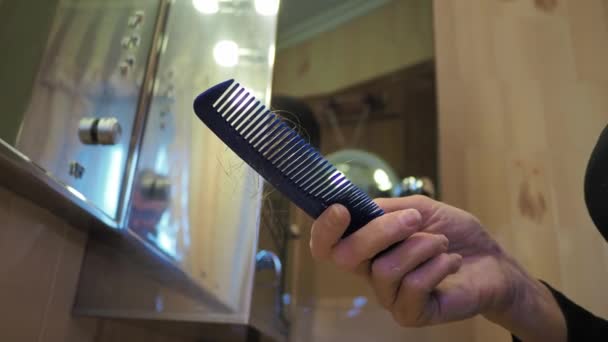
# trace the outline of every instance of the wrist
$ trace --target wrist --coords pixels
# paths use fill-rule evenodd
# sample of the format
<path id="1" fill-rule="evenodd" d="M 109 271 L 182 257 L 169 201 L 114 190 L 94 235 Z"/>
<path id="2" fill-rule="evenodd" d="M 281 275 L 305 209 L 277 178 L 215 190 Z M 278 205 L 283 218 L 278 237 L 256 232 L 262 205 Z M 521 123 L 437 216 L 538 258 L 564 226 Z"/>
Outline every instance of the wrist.
<path id="1" fill-rule="evenodd" d="M 503 253 L 501 262 L 505 268 L 506 280 L 510 283 L 504 297 L 497 300 L 496 309 L 483 316 L 508 330 L 523 341 L 567 341 L 567 335 L 566 322 L 560 307 L 550 291 L 543 283 L 529 275 L 515 260 Z"/>

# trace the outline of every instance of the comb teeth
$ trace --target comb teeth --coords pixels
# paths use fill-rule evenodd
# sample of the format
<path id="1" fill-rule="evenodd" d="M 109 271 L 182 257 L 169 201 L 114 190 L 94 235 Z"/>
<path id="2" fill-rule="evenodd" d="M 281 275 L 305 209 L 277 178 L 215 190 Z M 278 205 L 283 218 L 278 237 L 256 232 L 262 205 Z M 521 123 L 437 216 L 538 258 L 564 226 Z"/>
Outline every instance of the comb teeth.
<path id="1" fill-rule="evenodd" d="M 194 105 L 195 111 L 201 120 L 208 126 L 233 150 L 267 180 L 315 219 L 331 204 L 338 203 L 345 205 L 351 213 L 351 223 L 344 235 L 349 235 L 373 219 L 384 213 L 366 194 L 353 184 L 339 171 L 276 115 L 270 111 L 248 91 L 238 83 L 231 80 L 212 87 L 197 98 Z"/>

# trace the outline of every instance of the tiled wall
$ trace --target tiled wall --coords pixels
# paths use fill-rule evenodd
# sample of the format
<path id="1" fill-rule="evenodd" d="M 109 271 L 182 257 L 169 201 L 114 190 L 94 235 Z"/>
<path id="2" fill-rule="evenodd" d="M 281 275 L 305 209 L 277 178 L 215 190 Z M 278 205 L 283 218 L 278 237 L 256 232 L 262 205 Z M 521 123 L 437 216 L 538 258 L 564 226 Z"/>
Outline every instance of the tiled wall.
<path id="1" fill-rule="evenodd" d="M 0 341 L 36 341 L 67 341 L 82 342 L 93 341 L 99 323 L 93 319 L 82 319 L 72 318 L 70 314 L 72 303 L 75 293 L 86 241 L 86 235 L 63 222 L 48 212 L 0 187 Z"/>
<path id="2" fill-rule="evenodd" d="M 608 0 L 487 0 L 442 1 L 434 1 L 440 114 L 440 169 L 444 200 L 475 213 L 498 240 L 535 275 L 550 282 L 580 304 L 608 318 L 608 297 L 604 294 L 608 281 L 608 245 L 594 228 L 583 202 L 583 180 L 586 164 L 599 133 L 608 121 Z M 507 333 L 478 319 L 475 334 L 477 341 L 509 341 Z"/>
<path id="3" fill-rule="evenodd" d="M 13 342 L 119 342 L 145 341 L 166 342 L 234 341 L 243 340 L 239 330 L 228 335 L 224 331 L 193 323 L 114 320 L 74 317 L 71 312 L 78 283 L 78 279 L 87 241 L 86 234 L 67 224 L 47 211 L 20 197 L 0 186 L 0 341 Z"/>

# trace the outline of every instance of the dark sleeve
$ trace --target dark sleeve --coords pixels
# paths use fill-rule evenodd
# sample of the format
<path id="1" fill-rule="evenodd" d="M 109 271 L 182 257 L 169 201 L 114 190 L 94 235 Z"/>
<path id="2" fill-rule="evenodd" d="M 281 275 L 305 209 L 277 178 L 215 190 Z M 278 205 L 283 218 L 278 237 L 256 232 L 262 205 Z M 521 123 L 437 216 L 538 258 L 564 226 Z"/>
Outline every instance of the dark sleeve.
<path id="1" fill-rule="evenodd" d="M 589 341 L 608 341 L 608 321 L 598 317 L 571 301 L 564 295 L 547 284 L 542 282 L 549 288 L 561 309 L 564 315 L 566 321 L 568 338 L 568 342 Z M 513 342 L 522 342 L 514 335 Z"/>

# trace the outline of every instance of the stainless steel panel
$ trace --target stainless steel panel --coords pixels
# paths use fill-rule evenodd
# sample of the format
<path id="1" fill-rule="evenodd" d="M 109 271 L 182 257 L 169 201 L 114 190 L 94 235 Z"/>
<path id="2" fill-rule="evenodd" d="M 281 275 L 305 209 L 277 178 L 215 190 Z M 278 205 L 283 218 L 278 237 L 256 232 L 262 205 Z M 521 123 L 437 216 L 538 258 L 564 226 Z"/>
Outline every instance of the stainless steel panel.
<path id="1" fill-rule="evenodd" d="M 152 40 L 160 0 L 61 0 L 58 5 L 39 69 L 27 107 L 20 119 L 19 131 L 14 146 L 49 173 L 84 196 L 87 200 L 113 219 L 118 219 L 118 211 L 133 127 Z M 100 118 L 116 118 L 123 133 L 114 145 L 88 145 L 79 140 L 79 124 L 81 119 L 89 117 Z"/>
<path id="2" fill-rule="evenodd" d="M 0 183 L 7 188 L 33 201 L 38 205 L 51 211 L 75 226 L 87 230 L 99 229 L 105 232 L 109 228 L 117 228 L 115 221 L 86 200 L 81 193 L 57 180 L 51 175 L 31 161 L 28 157 L 22 154 L 13 147 L 0 139 Z"/>

